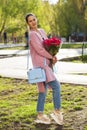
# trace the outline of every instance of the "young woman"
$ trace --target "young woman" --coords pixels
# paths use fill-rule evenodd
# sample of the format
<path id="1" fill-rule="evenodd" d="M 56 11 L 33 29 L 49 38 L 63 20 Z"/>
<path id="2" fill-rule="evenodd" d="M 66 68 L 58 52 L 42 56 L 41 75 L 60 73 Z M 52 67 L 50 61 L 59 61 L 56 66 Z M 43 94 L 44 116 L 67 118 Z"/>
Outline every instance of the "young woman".
<path id="1" fill-rule="evenodd" d="M 52 114 L 49 115 L 57 122 L 55 123 L 62 125 L 63 123 L 63 116 L 60 110 L 61 108 L 60 90 L 60 83 L 59 83 L 54 75 L 53 71 L 52 70 L 49 65 L 50 65 L 50 58 L 52 61 L 54 65 L 57 61 L 57 59 L 54 55 L 54 57 L 51 55 L 44 49 L 43 42 L 44 39 L 48 39 L 47 38 L 46 34 L 43 29 L 39 29 L 37 26 L 37 19 L 35 15 L 31 13 L 26 15 L 26 21 L 30 29 L 29 34 L 30 40 L 29 44 L 31 57 L 32 61 L 34 67 L 43 67 L 41 68 L 45 69 L 46 75 L 46 82 L 38 83 L 37 84 L 38 88 L 38 92 L 37 109 L 37 117 L 36 122 L 39 123 L 50 124 L 51 122 L 50 118 L 46 115 L 44 113 L 44 107 L 46 95 L 46 92 L 49 85 L 52 89 L 53 99 L 54 109 L 52 113 Z M 46 66 L 44 66 L 44 59 L 46 59 Z"/>

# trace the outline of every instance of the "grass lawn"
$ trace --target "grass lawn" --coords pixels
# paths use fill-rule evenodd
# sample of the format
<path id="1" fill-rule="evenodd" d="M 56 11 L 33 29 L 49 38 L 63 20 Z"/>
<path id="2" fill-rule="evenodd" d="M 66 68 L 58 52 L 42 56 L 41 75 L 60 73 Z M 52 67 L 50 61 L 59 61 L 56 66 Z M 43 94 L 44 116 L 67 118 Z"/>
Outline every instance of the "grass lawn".
<path id="1" fill-rule="evenodd" d="M 73 57 L 61 59 L 60 61 L 63 61 L 76 63 L 87 63 L 87 55 L 85 55 L 81 56 Z"/>
<path id="2" fill-rule="evenodd" d="M 86 86 L 75 85 L 69 84 L 61 84 L 61 93 L 62 105 L 62 109 L 64 116 L 64 125 L 62 126 L 57 125 L 53 120 L 51 125 L 45 125 L 35 124 L 34 119 L 35 121 L 36 115 L 36 108 L 37 94 L 37 90 L 36 85 L 29 85 L 26 80 L 21 80 L 8 78 L 0 77 L 0 130 L 63 130 L 87 130 L 87 90 Z M 45 112 L 45 113 L 49 115 L 52 111 L 53 109 L 52 98 L 52 94 L 51 90 L 48 90 L 48 94 L 46 99 Z"/>
<path id="3" fill-rule="evenodd" d="M 62 48 L 70 48 L 68 49 L 73 48 L 74 49 L 79 48 L 83 48 L 81 47 L 87 48 L 87 43 L 83 45 L 83 43 L 67 43 L 65 44 L 66 43 L 62 44 Z"/>
<path id="4" fill-rule="evenodd" d="M 0 50 L 23 50 L 27 49 L 27 48 L 23 46 L 18 46 L 20 47 L 12 47 L 0 48 Z"/>

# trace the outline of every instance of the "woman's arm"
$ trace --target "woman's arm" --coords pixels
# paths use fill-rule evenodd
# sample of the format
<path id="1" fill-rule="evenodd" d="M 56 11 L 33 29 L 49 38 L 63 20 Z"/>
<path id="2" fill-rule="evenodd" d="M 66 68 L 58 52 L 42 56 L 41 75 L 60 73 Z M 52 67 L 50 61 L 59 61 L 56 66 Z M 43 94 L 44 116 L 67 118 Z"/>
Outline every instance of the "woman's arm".
<path id="1" fill-rule="evenodd" d="M 39 41 L 38 37 L 35 32 L 31 32 L 30 35 L 30 43 L 35 50 L 38 54 L 49 59 L 52 59 L 53 58 L 52 55 L 51 55 L 41 46 L 41 42 L 40 44 Z"/>

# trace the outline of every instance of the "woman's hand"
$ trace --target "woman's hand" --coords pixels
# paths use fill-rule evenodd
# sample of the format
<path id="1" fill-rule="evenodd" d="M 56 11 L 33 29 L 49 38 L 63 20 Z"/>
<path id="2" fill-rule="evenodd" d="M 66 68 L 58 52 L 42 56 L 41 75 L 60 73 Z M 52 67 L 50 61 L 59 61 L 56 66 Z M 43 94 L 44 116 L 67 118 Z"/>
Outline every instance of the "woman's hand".
<path id="1" fill-rule="evenodd" d="M 53 56 L 52 61 L 52 62 L 54 65 L 57 61 L 57 57 L 55 56 Z"/>

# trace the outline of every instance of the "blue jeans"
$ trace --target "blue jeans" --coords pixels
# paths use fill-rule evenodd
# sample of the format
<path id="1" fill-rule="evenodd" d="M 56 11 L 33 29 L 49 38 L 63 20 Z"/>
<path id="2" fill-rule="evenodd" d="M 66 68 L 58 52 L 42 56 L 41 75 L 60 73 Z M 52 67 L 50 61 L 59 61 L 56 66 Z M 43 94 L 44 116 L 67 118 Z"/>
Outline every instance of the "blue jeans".
<path id="1" fill-rule="evenodd" d="M 46 97 L 47 89 L 47 85 L 48 85 L 52 88 L 52 92 L 53 98 L 54 109 L 60 109 L 61 105 L 60 92 L 60 83 L 56 80 L 50 82 L 46 84 L 45 85 L 45 92 L 41 93 L 38 94 L 38 98 L 37 107 L 37 112 L 43 112 L 44 110 L 44 106 Z"/>

